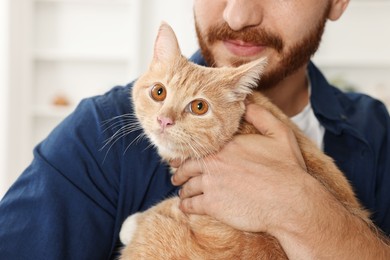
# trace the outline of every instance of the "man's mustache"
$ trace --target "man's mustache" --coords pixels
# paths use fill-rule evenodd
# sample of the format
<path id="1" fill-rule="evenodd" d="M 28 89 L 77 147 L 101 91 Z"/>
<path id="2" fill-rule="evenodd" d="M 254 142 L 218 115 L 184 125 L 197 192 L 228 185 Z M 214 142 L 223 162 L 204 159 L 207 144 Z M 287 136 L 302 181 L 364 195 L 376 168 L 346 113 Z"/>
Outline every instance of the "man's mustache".
<path id="1" fill-rule="evenodd" d="M 235 31 L 230 28 L 227 23 L 224 23 L 219 25 L 211 27 L 207 32 L 206 37 L 207 42 L 211 45 L 217 41 L 234 40 L 238 40 L 249 43 L 270 47 L 275 49 L 278 53 L 282 52 L 284 45 L 283 40 L 279 36 L 269 32 L 264 29 L 260 28 L 246 27 L 239 31 Z"/>

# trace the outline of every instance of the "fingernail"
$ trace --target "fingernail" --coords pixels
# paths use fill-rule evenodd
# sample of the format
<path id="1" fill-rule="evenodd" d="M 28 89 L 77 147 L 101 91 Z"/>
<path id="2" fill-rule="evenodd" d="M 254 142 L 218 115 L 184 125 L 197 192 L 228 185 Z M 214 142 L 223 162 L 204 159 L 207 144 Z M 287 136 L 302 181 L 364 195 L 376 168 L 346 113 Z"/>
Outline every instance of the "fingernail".
<path id="1" fill-rule="evenodd" d="M 175 175 L 172 175 L 171 178 L 171 183 L 176 186 L 175 177 Z"/>

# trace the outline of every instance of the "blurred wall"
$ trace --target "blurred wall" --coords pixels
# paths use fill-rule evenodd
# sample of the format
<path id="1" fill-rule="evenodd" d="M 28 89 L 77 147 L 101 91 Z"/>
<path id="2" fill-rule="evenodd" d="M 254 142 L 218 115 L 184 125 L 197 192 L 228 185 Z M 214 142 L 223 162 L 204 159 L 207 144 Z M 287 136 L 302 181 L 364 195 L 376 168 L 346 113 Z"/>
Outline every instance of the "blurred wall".
<path id="1" fill-rule="evenodd" d="M 172 26 L 177 36 L 182 53 L 189 58 L 197 49 L 197 42 L 193 18 L 192 5 L 193 0 L 144 0 L 144 5 L 141 16 L 142 21 L 147 21 L 140 26 L 142 26 L 141 35 L 142 56 L 140 59 L 140 65 L 145 70 L 152 57 L 153 46 L 157 31 L 161 21 L 165 21 Z"/>
<path id="2" fill-rule="evenodd" d="M 9 63 L 8 56 L 8 0 L 2 0 L 0 3 L 0 69 L 0 199 L 6 188 L 7 178 L 5 174 L 6 170 L 7 158 L 6 154 L 7 142 L 7 126 L 6 122 L 8 121 L 8 61 Z"/>

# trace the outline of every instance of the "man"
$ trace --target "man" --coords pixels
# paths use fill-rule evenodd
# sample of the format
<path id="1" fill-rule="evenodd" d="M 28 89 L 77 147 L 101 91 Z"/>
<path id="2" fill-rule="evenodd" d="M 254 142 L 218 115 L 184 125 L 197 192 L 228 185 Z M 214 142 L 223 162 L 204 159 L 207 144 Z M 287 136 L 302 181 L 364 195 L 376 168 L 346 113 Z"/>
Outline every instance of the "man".
<path id="1" fill-rule="evenodd" d="M 34 150 L 35 159 L 6 195 L 0 205 L 0 255 L 6 259 L 101 259 L 114 258 L 119 249 L 118 234 L 123 220 L 132 213 L 143 210 L 178 190 L 171 183 L 166 166 L 161 164 L 155 152 L 145 140 L 128 147 L 140 132 L 130 133 L 113 143 L 108 151 L 99 152 L 103 141 L 121 131 L 122 124 L 115 129 L 104 131 L 103 121 L 133 112 L 128 100 L 131 84 L 123 88 L 117 87 L 104 95 L 86 100 Z M 309 59 L 317 49 L 326 19 L 337 20 L 348 4 L 348 0 L 195 0 L 194 7 L 197 30 L 202 53 L 194 54 L 193 61 L 205 65 L 237 65 L 264 56 L 268 57 L 269 65 L 261 82 L 262 91 L 288 115 L 302 127 L 309 126 L 305 131 L 324 151 L 332 156 L 350 180 L 363 204 L 373 212 L 373 220 L 385 233 L 390 234 L 390 197 L 386 194 L 390 185 L 390 163 L 385 161 L 390 148 L 390 121 L 388 113 L 381 103 L 362 95 L 347 95 L 330 86 Z M 330 258 L 335 259 L 390 259 L 389 247 L 378 234 L 370 230 L 361 220 L 350 214 L 315 180 L 307 174 L 295 139 L 289 130 L 268 113 L 257 106 L 248 105 L 245 117 L 258 128 L 263 135 L 238 136 L 213 158 L 206 158 L 208 172 L 195 162 L 173 163 L 180 167 L 172 179 L 174 185 L 183 185 L 179 193 L 182 200 L 181 207 L 186 213 L 209 214 L 238 229 L 257 232 L 266 231 L 278 238 L 290 259 Z"/>

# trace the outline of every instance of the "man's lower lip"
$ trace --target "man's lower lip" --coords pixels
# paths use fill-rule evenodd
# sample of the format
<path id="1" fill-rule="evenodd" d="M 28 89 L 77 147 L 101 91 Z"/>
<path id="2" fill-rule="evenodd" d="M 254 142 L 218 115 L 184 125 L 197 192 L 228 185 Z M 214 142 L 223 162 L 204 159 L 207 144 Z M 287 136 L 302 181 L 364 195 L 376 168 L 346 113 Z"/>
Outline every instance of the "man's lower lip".
<path id="1" fill-rule="evenodd" d="M 232 42 L 228 41 L 223 41 L 223 43 L 228 50 L 233 54 L 237 56 L 253 56 L 259 54 L 263 49 L 264 51 L 264 46 L 252 45 L 242 45 L 236 44 Z"/>

